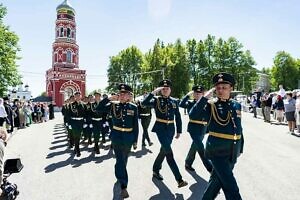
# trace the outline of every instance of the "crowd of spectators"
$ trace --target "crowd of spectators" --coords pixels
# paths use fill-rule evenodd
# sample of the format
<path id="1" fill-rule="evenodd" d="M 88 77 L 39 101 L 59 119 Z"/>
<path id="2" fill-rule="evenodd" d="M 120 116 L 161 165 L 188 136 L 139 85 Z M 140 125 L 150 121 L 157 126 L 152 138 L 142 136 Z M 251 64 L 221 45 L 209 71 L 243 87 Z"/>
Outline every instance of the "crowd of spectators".
<path id="1" fill-rule="evenodd" d="M 28 127 L 34 123 L 42 123 L 54 118 L 54 114 L 53 105 L 48 103 L 37 103 L 30 101 L 22 101 L 18 99 L 11 100 L 7 97 L 3 97 L 5 98 L 0 98 L 0 127 L 6 127 L 8 133 L 12 132 L 16 129 L 22 129 Z"/>
<path id="2" fill-rule="evenodd" d="M 269 123 L 282 124 L 288 124 L 288 133 L 293 134 L 300 136 L 300 91 L 295 90 L 293 91 L 288 91 L 286 92 L 280 84 L 278 92 L 267 93 L 254 93 L 252 96 L 250 101 L 253 113 L 255 118 L 257 118 L 257 110 L 260 109 L 263 118 L 265 122 Z M 273 120 L 270 119 L 273 118 Z"/>

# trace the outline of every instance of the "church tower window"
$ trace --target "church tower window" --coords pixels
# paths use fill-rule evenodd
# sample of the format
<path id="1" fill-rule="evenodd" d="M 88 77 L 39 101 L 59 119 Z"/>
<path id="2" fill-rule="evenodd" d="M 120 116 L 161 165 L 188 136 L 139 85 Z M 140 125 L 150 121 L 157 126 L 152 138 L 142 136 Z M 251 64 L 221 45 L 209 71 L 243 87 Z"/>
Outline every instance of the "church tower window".
<path id="1" fill-rule="evenodd" d="M 72 63 L 72 53 L 69 49 L 67 52 L 66 62 L 68 63 Z"/>

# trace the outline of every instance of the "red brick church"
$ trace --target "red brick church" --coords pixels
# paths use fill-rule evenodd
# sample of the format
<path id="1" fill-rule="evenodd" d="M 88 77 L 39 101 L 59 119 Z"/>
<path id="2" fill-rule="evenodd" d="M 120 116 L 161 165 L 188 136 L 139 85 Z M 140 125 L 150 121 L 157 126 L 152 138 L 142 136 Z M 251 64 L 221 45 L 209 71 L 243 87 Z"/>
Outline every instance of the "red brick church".
<path id="1" fill-rule="evenodd" d="M 52 54 L 52 68 L 46 71 L 46 87 L 47 95 L 52 98 L 53 102 L 55 102 L 56 106 L 61 107 L 64 101 L 77 91 L 81 91 L 81 95 L 85 95 L 86 79 L 86 74 L 85 70 L 79 70 L 79 47 L 76 43 L 76 32 L 75 11 L 73 7 L 69 4 L 68 0 L 63 0 L 65 1 L 56 8 L 57 14 L 55 32 L 55 40 L 52 46 L 53 47 Z"/>

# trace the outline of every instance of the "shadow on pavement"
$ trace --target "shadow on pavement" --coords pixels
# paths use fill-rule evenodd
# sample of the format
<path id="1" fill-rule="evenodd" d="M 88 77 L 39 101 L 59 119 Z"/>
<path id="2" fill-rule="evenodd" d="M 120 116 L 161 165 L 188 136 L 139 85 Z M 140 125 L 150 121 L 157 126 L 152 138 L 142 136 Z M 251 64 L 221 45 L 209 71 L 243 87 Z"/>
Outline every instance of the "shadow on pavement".
<path id="1" fill-rule="evenodd" d="M 160 181 L 154 178 L 152 178 L 152 181 L 159 190 L 159 194 L 157 194 L 149 198 L 149 200 L 163 200 L 161 199 L 168 200 L 182 200 L 184 199 L 182 194 L 175 193 L 177 194 L 174 195 L 170 190 L 163 182 L 164 181 Z"/>
<path id="2" fill-rule="evenodd" d="M 97 158 L 96 162 L 94 163 L 101 163 L 106 160 L 110 159 L 114 157 L 113 150 L 114 149 L 109 149 L 108 153 L 105 155 L 100 156 L 102 157 Z M 101 150 L 100 155 L 102 152 Z"/>
<path id="3" fill-rule="evenodd" d="M 191 196 L 186 200 L 196 200 L 201 199 L 207 186 L 208 182 L 201 177 L 195 172 L 192 172 L 188 171 L 189 174 L 195 179 L 196 183 L 195 183 L 189 187 L 192 193 Z"/>
<path id="4" fill-rule="evenodd" d="M 129 156 L 135 156 L 136 158 L 140 158 L 149 153 L 153 153 L 152 152 L 151 150 L 146 148 L 147 147 L 142 147 L 142 149 L 135 152 L 133 151 L 130 152 Z"/>
<path id="5" fill-rule="evenodd" d="M 74 154 L 71 154 L 69 158 L 66 160 L 55 163 L 53 163 L 49 165 L 44 168 L 45 172 L 45 173 L 49 173 L 54 171 L 58 169 L 66 166 L 70 164 L 71 164 L 71 163 L 74 158 Z"/>

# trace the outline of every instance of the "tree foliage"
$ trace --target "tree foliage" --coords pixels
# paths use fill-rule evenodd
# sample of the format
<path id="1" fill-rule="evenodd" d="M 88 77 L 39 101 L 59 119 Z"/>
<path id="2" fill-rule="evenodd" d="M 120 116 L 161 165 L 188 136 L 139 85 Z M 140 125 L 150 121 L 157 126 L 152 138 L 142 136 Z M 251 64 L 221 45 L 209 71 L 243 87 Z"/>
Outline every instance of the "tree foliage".
<path id="1" fill-rule="evenodd" d="M 18 72 L 18 69 L 16 64 L 16 60 L 19 59 L 17 55 L 17 53 L 20 49 L 18 46 L 18 37 L 15 33 L 10 31 L 8 26 L 7 26 L 3 23 L 3 19 L 7 12 L 6 8 L 1 4 L 0 5 L 0 96 L 3 96 L 4 94 L 7 90 L 9 86 L 15 86 L 21 83 L 21 77 Z"/>
<path id="2" fill-rule="evenodd" d="M 283 85 L 286 89 L 291 90 L 296 88 L 300 79 L 300 67 L 299 69 L 300 64 L 299 60 L 294 59 L 290 54 L 284 51 L 279 51 L 276 55 L 274 59 L 274 64 L 271 69 L 271 83 L 273 88 L 278 88 L 278 85 Z"/>
<path id="3" fill-rule="evenodd" d="M 166 45 L 158 38 L 152 47 L 143 56 L 138 49 L 135 50 L 137 60 L 131 58 L 125 55 L 126 50 L 121 51 L 118 55 L 110 57 L 110 63 L 108 71 L 109 83 L 111 89 L 114 82 L 125 82 L 132 84 L 137 81 L 136 92 L 141 93 L 145 90 L 153 90 L 163 78 L 167 78 L 171 80 L 173 85 L 172 90 L 172 95 L 176 97 L 180 97 L 190 90 L 193 84 L 199 84 L 208 89 L 212 86 L 212 78 L 216 73 L 223 72 L 230 72 L 235 78 L 237 83 L 235 89 L 247 92 L 251 91 L 252 86 L 257 78 L 257 70 L 254 68 L 255 62 L 249 50 L 243 50 L 243 45 L 236 39 L 231 37 L 227 40 L 209 35 L 205 39 L 198 42 L 194 39 L 190 39 L 184 45 L 179 39 L 173 44 L 171 43 Z M 129 77 L 138 72 L 139 74 L 134 80 Z M 118 72 L 125 72 L 126 78 Z"/>

